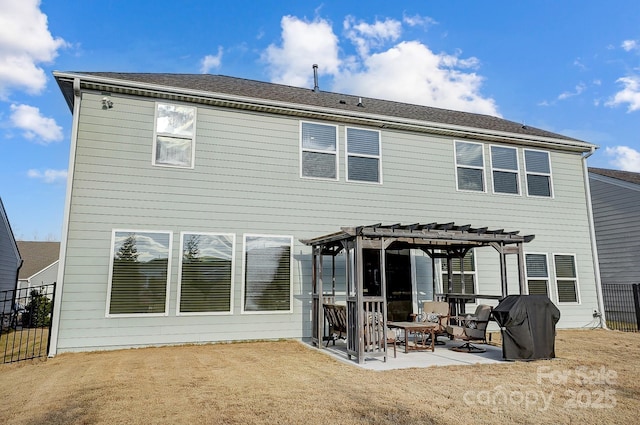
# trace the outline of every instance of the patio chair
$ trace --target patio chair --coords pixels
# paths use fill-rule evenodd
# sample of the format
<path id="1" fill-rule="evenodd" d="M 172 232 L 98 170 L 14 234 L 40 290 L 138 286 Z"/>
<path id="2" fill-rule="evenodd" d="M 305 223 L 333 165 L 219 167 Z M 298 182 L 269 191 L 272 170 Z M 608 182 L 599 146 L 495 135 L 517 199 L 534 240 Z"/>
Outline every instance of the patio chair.
<path id="1" fill-rule="evenodd" d="M 447 336 L 448 334 L 446 329 L 448 324 L 450 315 L 449 311 L 450 308 L 448 302 L 430 301 L 424 301 L 423 306 L 422 313 L 415 316 L 414 321 L 421 322 L 432 322 L 437 324 L 437 328 L 435 332 L 436 338 L 433 344 L 440 345 L 444 345 L 445 343 L 437 339 L 438 336 Z"/>
<path id="2" fill-rule="evenodd" d="M 481 304 L 477 306 L 474 315 L 458 316 L 451 317 L 458 322 L 458 325 L 450 325 L 445 329 L 452 339 L 460 339 L 466 342 L 463 345 L 451 348 L 451 350 L 472 353 L 479 353 L 487 351 L 470 343 L 473 341 L 480 341 L 487 344 L 486 330 L 491 313 L 493 307 Z"/>
<path id="3" fill-rule="evenodd" d="M 329 335 L 324 338 L 327 341 L 326 346 L 332 341 L 334 346 L 337 339 L 346 339 L 347 327 L 346 306 L 333 304 L 323 304 L 324 314 L 329 326 Z"/>

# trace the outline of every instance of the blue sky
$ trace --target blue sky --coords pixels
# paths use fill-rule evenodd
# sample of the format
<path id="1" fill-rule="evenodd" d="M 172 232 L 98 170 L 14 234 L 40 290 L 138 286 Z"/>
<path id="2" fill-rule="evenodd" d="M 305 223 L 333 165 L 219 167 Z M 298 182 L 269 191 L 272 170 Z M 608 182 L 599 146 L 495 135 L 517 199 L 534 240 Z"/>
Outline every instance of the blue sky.
<path id="1" fill-rule="evenodd" d="M 637 0 L 489 1 L 346 1 L 161 1 L 0 0 L 0 194 L 18 240 L 59 240 L 62 224 L 72 116 L 51 74 L 52 70 L 187 73 L 219 74 L 313 88 L 311 64 L 319 64 L 320 89 L 494 115 L 594 143 L 601 147 L 589 160 L 590 166 L 640 172 L 640 4 Z"/>

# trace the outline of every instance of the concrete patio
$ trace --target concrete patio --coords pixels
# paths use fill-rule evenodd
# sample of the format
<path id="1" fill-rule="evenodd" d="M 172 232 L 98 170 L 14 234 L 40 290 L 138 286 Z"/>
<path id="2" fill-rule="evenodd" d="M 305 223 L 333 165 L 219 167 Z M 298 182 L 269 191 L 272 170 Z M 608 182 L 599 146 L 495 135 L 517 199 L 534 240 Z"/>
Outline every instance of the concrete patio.
<path id="1" fill-rule="evenodd" d="M 444 342 L 444 345 L 436 345 L 434 352 L 427 350 L 404 352 L 404 345 L 400 344 L 396 346 L 397 358 L 393 357 L 393 347 L 389 346 L 387 359 L 386 363 L 382 358 L 367 358 L 364 363 L 360 364 L 353 360 L 349 360 L 346 353 L 346 343 L 343 339 L 336 341 L 335 346 L 331 342 L 328 347 L 323 346 L 320 351 L 344 363 L 370 370 L 380 371 L 410 368 L 422 368 L 436 366 L 454 366 L 478 364 L 486 364 L 503 363 L 501 347 L 487 344 L 473 344 L 487 351 L 483 353 L 475 353 L 457 352 L 449 349 L 462 345 L 463 341 L 456 340 L 452 341 L 441 337 L 439 341 Z M 310 341 L 304 341 L 310 345 Z"/>

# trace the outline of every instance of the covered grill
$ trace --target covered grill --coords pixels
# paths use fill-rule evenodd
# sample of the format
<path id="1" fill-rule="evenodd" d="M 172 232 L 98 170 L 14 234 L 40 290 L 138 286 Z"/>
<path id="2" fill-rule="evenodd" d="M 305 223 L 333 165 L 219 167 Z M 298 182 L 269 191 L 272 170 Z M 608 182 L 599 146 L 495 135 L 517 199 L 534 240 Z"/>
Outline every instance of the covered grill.
<path id="1" fill-rule="evenodd" d="M 503 299 L 494 309 L 492 313 L 494 318 L 501 328 L 502 332 L 503 359 L 508 360 L 530 360 L 555 358 L 555 339 L 556 325 L 560 318 L 560 310 L 544 295 L 510 295 Z"/>

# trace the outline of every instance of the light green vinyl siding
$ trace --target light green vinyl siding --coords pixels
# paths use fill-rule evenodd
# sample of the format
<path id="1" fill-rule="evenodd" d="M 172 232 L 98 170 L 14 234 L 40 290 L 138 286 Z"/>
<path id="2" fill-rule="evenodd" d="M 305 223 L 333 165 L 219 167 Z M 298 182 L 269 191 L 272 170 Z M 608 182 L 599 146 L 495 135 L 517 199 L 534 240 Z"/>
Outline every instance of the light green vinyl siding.
<path id="1" fill-rule="evenodd" d="M 453 138 L 381 129 L 381 184 L 346 182 L 346 167 L 339 165 L 337 180 L 300 178 L 300 119 L 198 105 L 196 129 L 194 169 L 153 167 L 154 100 L 112 95 L 113 109 L 102 110 L 100 93 L 82 93 L 71 202 L 58 349 L 64 351 L 156 344 L 275 338 L 298 338 L 310 335 L 311 250 L 298 240 L 335 232 L 341 227 L 379 223 L 454 222 L 537 235 L 525 249 L 533 252 L 575 252 L 580 280 L 580 305 L 563 306 L 560 327 L 578 327 L 590 322 L 592 309 L 597 308 L 580 154 L 555 151 L 550 152 L 553 174 L 553 198 L 496 195 L 486 192 L 457 191 Z M 231 314 L 177 316 L 177 289 L 180 243 L 172 244 L 167 317 L 131 318 L 105 318 L 112 229 L 163 230 L 173 232 L 173 241 L 179 241 L 181 232 L 234 234 L 236 238 Z M 291 288 L 292 298 L 291 313 L 242 314 L 242 240 L 244 234 L 293 235 Z M 498 256 L 492 248 L 477 251 L 477 285 L 479 293 L 500 294 Z M 326 123 L 338 126 L 338 164 L 345 164 L 345 125 L 333 122 Z M 514 259 L 509 259 L 510 293 L 517 291 L 517 280 L 513 281 Z M 520 186 L 525 185 L 524 173 L 520 173 Z M 523 161 L 523 150 L 518 148 L 519 161 Z M 486 156 L 490 145 L 483 143 Z M 340 287 L 345 277 L 337 276 Z"/>

